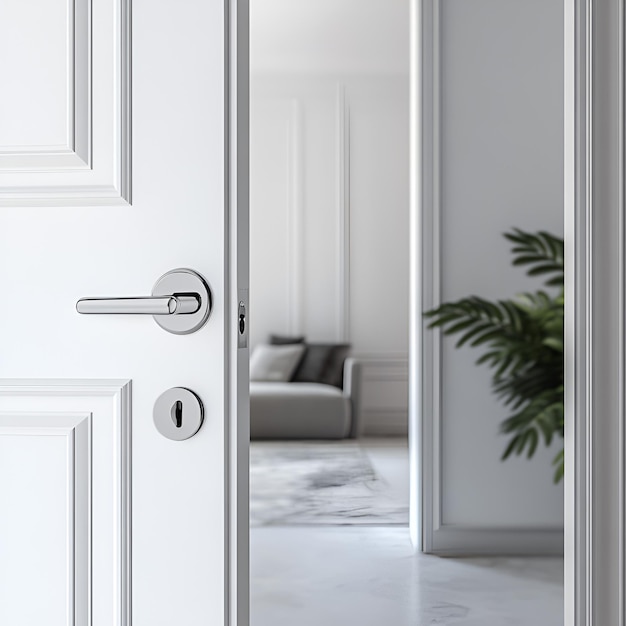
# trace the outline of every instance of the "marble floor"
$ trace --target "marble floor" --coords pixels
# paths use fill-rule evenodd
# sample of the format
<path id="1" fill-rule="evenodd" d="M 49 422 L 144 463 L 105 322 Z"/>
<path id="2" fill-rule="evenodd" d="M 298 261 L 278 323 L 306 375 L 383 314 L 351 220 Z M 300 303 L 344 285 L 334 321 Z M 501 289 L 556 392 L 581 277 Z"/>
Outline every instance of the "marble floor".
<path id="1" fill-rule="evenodd" d="M 560 558 L 494 558 L 446 559 L 414 553 L 405 527 L 262 527 L 251 530 L 251 626 L 562 626 L 563 622 L 563 564 Z"/>
<path id="2" fill-rule="evenodd" d="M 414 553 L 406 526 L 268 526 L 251 529 L 251 626 L 563 626 L 563 559 L 545 558 L 502 558 L 446 559 Z M 408 499 L 409 483 L 407 439 L 360 439 L 361 447 L 368 457 L 376 474 L 382 478 L 396 497 Z"/>

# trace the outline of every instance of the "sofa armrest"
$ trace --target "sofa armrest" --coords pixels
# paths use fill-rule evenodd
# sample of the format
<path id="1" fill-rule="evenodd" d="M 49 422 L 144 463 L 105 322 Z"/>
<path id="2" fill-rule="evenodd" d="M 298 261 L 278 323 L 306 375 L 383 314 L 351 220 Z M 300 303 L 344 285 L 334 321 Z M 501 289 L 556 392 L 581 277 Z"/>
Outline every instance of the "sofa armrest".
<path id="1" fill-rule="evenodd" d="M 344 364 L 343 387 L 344 396 L 350 400 L 351 406 L 351 424 L 349 434 L 349 438 L 359 438 L 362 433 L 362 420 L 360 403 L 361 398 L 362 364 L 363 363 L 352 357 L 346 359 Z"/>

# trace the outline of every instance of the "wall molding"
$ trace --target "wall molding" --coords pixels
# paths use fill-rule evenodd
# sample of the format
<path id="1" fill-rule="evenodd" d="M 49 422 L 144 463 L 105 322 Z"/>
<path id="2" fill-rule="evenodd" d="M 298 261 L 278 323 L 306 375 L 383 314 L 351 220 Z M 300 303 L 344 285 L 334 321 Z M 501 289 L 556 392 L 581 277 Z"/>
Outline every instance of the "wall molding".
<path id="1" fill-rule="evenodd" d="M 297 99 L 291 99 L 290 104 L 290 114 L 288 122 L 289 147 L 288 166 L 288 213 L 286 217 L 289 231 L 288 253 L 290 270 L 287 274 L 288 280 L 287 290 L 289 303 L 288 320 L 288 331 L 290 335 L 297 335 L 303 333 L 305 304 L 304 295 L 304 210 L 305 205 L 303 187 L 304 176 L 303 171 L 304 164 L 303 153 L 303 120 L 302 103 Z"/>
<path id="2" fill-rule="evenodd" d="M 416 366 L 412 369 L 413 399 L 417 415 L 412 417 L 413 436 L 420 447 L 419 472 L 421 476 L 421 515 L 415 526 L 421 526 L 418 541 L 425 552 L 444 555 L 517 554 L 561 554 L 563 550 L 563 530 L 559 528 L 541 528 L 530 526 L 511 528 L 465 526 L 445 523 L 442 510 L 443 468 L 442 401 L 442 333 L 437 329 L 427 331 L 420 311 L 436 308 L 441 302 L 442 257 L 441 240 L 442 217 L 441 194 L 441 9 L 443 0 L 426 0 L 418 5 L 416 61 L 413 68 L 421 67 L 421 76 L 412 79 L 419 82 L 419 107 L 413 130 L 413 147 L 421 188 L 413 190 L 415 221 L 413 228 L 417 253 L 412 260 L 414 280 L 421 284 L 421 292 L 413 298 L 413 314 L 418 321 L 412 339 Z M 414 81 L 414 103 L 416 97 Z"/>
<path id="3" fill-rule="evenodd" d="M 338 342 L 350 342 L 350 310 L 351 302 L 350 279 L 351 247 L 350 216 L 350 108 L 344 83 L 337 83 L 335 99 L 335 138 L 336 220 L 335 257 L 337 266 L 335 336 Z M 287 217 L 289 225 L 289 262 L 291 269 L 288 278 L 289 309 L 288 332 L 295 335 L 305 333 L 304 260 L 304 218 L 306 206 L 304 195 L 304 116 L 301 98 L 290 99 L 290 117 L 288 122 L 289 144 L 289 213 Z"/>
<path id="4" fill-rule="evenodd" d="M 365 436 L 407 436 L 408 428 L 409 400 L 408 396 L 409 370 L 408 357 L 397 358 L 370 356 L 366 358 L 355 355 L 356 359 L 361 363 L 361 379 L 364 384 L 361 387 L 361 395 L 359 406 L 363 424 L 363 431 Z"/>
<path id="5" fill-rule="evenodd" d="M 394 359 L 376 358 L 366 359 L 358 358 L 362 362 L 363 376 L 363 380 L 394 380 L 407 381 L 409 369 L 408 359 Z"/>
<path id="6" fill-rule="evenodd" d="M 406 437 L 408 433 L 408 406 L 406 410 L 392 408 L 383 410 L 375 409 L 362 408 L 361 412 L 363 423 L 363 432 L 364 436 L 399 437 Z"/>
<path id="7" fill-rule="evenodd" d="M 350 109 L 347 97 L 345 84 L 338 83 L 336 89 L 336 150 L 335 161 L 336 165 L 337 197 L 336 201 L 337 213 L 337 240 L 336 253 L 338 269 L 337 294 L 337 326 L 336 337 L 339 342 L 350 342 L 350 314 L 351 301 L 350 278 L 351 248 L 350 181 Z"/>
<path id="8" fill-rule="evenodd" d="M 368 352 L 358 351 L 353 354 L 354 357 L 366 361 L 393 361 L 408 362 L 409 356 L 408 352 L 383 351 L 373 352 Z"/>

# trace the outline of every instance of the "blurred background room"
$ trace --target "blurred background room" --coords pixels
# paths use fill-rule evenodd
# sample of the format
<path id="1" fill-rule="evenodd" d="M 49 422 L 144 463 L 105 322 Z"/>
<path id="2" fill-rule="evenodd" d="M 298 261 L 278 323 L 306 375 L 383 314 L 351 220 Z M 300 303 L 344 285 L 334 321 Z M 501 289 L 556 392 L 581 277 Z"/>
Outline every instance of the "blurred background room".
<path id="1" fill-rule="evenodd" d="M 553 460 L 562 447 L 562 349 L 558 350 L 563 223 L 563 8 L 559 0 L 475 0 L 471 2 L 424 0 L 422 98 L 411 100 L 410 0 L 251 0 L 250 279 L 250 427 L 251 610 L 253 626 L 362 624 L 367 626 L 431 624 L 561 626 L 563 495 Z M 422 312 L 474 295 L 494 302 L 504 313 L 471 320 L 472 306 L 453 317 L 420 317 Z M 508 367 L 533 378 L 508 407 L 494 389 L 493 375 L 510 355 Z M 410 324 L 422 340 L 410 366 L 419 369 L 423 388 L 409 400 Z M 535 299 L 522 311 L 516 293 L 546 291 L 550 320 L 538 317 Z M 502 341 L 492 365 L 475 361 L 490 350 L 489 341 Z M 550 393 L 550 409 L 542 418 L 533 398 Z M 411 169 L 411 136 L 424 119 L 429 122 L 418 138 Z M 463 329 L 477 331 L 464 347 L 455 348 Z M 545 362 L 544 331 L 557 337 Z M 426 327 L 438 318 L 451 335 Z M 506 426 L 505 420 L 532 405 L 524 416 Z M 507 298 L 522 319 L 508 319 Z M 538 341 L 505 328 L 507 320 Z M 531 369 L 536 361 L 544 364 L 541 376 Z M 421 202 L 411 204 L 411 184 Z M 502 454 L 517 435 L 506 461 Z M 535 269 L 552 263 L 547 275 Z M 411 300 L 422 308 L 412 316 Z M 483 334 L 484 344 L 468 345 Z"/>

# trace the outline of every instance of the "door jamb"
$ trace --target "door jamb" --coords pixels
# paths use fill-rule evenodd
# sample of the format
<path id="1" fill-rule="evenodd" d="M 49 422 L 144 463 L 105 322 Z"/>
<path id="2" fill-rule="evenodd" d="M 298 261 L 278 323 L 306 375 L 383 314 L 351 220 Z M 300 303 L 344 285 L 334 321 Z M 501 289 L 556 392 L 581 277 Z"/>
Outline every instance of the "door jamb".
<path id="1" fill-rule="evenodd" d="M 564 194 L 566 250 L 565 296 L 565 458 L 565 535 L 564 539 L 565 617 L 564 623 L 568 626 L 591 626 L 593 622 L 589 590 L 589 563 L 592 498 L 590 474 L 592 461 L 591 396 L 592 381 L 591 310 L 591 219 L 590 177 L 591 153 L 588 92 L 589 73 L 591 66 L 588 0 L 566 0 L 564 4 L 564 99 L 565 121 L 564 144 Z"/>
<path id="2" fill-rule="evenodd" d="M 565 334 L 566 381 L 565 418 L 565 626 L 626 626 L 624 587 L 626 582 L 625 531 L 625 475 L 626 453 L 625 430 L 625 299 L 624 276 L 625 251 L 624 154 L 625 127 L 624 84 L 624 0 L 565 0 L 565 216 L 566 229 Z"/>
<path id="3" fill-rule="evenodd" d="M 564 101 L 565 121 L 564 144 L 564 203 L 566 254 L 565 291 L 565 336 L 566 386 L 565 409 L 565 626 L 626 626 L 625 586 L 626 478 L 625 374 L 626 366 L 625 205 L 625 125 L 626 113 L 624 89 L 625 54 L 625 10 L 623 0 L 564 0 Z M 412 479 L 411 536 L 418 550 L 425 547 L 423 475 L 424 466 L 421 404 L 424 374 L 421 370 L 422 332 L 419 313 L 422 309 L 421 277 L 422 227 L 419 211 L 425 182 L 422 178 L 422 150 L 425 139 L 421 125 L 426 87 L 422 79 L 422 0 L 411 0 L 412 123 L 411 136 L 411 183 L 412 291 L 411 295 L 410 420 L 412 444 Z"/>
<path id="4" fill-rule="evenodd" d="M 249 595 L 250 580 L 249 565 L 249 351 L 247 347 L 247 327 L 244 334 L 245 342 L 240 341 L 238 310 L 241 301 L 248 310 L 249 258 L 249 0 L 224 0 L 225 24 L 225 159 L 226 166 L 225 187 L 225 222 L 226 266 L 225 323 L 226 353 L 225 357 L 226 387 L 225 438 L 226 467 L 225 488 L 226 495 L 225 596 L 225 623 L 229 626 L 248 626 L 250 622 Z"/>

